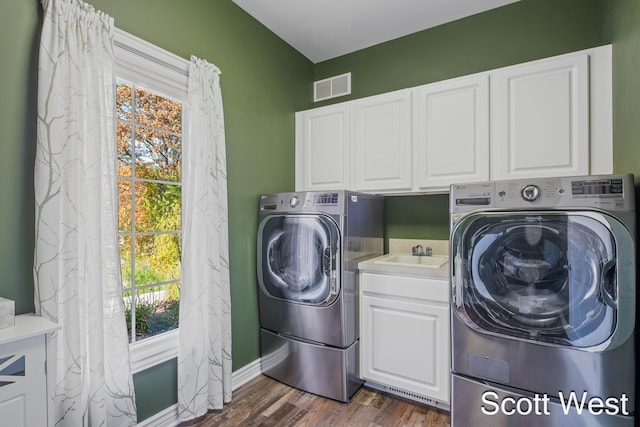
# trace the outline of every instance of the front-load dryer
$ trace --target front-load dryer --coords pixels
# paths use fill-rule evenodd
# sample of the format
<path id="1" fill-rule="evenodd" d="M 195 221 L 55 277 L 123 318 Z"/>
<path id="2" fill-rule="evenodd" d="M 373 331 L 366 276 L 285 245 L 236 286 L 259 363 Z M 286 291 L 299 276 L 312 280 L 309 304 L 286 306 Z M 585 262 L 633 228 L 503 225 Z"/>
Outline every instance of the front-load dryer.
<path id="1" fill-rule="evenodd" d="M 257 254 L 258 297 L 261 332 L 262 373 L 297 388 L 340 401 L 348 401 L 363 382 L 359 377 L 358 285 L 357 262 L 383 254 L 383 197 L 343 191 L 284 193 L 264 195 L 260 197 Z"/>
<path id="2" fill-rule="evenodd" d="M 451 241 L 452 427 L 481 426 L 563 426 L 633 426 L 635 406 L 635 207 L 633 175 L 603 175 L 576 177 L 546 178 L 453 185 L 450 192 Z"/>

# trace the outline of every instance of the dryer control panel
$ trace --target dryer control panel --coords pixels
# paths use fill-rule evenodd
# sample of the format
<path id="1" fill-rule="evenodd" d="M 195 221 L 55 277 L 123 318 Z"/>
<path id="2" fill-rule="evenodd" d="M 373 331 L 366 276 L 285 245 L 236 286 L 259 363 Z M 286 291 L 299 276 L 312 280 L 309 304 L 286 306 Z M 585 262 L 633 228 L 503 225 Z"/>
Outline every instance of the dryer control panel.
<path id="1" fill-rule="evenodd" d="M 331 214 L 339 214 L 344 211 L 345 195 L 345 191 L 336 191 L 332 192 L 305 192 L 277 193 L 261 195 L 260 200 L 260 213 L 275 212 L 284 212 L 288 213 L 303 212 L 321 212 Z"/>

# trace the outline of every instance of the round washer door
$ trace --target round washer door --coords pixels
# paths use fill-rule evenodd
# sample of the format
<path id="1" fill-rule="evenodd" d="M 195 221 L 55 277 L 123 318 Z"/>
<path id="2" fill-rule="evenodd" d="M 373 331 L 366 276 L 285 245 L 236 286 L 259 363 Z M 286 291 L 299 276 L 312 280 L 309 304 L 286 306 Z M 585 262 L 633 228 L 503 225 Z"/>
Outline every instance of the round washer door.
<path id="1" fill-rule="evenodd" d="M 299 303 L 319 305 L 330 305 L 336 297 L 339 291 L 338 275 L 340 258 L 339 253 L 339 232 L 337 224 L 327 215 L 272 215 L 263 219 L 258 229 L 258 277 L 261 291 L 272 297 Z"/>
<path id="2" fill-rule="evenodd" d="M 469 215 L 457 224 L 452 237 L 453 289 L 456 315 L 469 326 L 479 331 L 553 344 L 580 347 L 597 346 L 612 338 L 620 319 L 620 298 L 629 299 L 630 283 L 621 284 L 619 270 L 627 262 L 619 263 L 617 240 L 633 247 L 632 237 L 618 221 L 605 215 L 586 212 L 565 213 L 551 212 L 518 212 L 512 213 L 482 213 Z"/>

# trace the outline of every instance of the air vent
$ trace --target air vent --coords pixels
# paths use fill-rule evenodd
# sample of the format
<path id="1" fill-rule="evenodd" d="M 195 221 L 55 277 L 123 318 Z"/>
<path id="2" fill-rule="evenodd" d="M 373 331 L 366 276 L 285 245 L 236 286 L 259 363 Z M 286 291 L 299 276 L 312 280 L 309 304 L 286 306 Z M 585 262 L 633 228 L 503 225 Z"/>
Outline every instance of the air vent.
<path id="1" fill-rule="evenodd" d="M 314 82 L 314 102 L 350 94 L 351 92 L 351 73 L 344 74 L 321 80 Z"/>

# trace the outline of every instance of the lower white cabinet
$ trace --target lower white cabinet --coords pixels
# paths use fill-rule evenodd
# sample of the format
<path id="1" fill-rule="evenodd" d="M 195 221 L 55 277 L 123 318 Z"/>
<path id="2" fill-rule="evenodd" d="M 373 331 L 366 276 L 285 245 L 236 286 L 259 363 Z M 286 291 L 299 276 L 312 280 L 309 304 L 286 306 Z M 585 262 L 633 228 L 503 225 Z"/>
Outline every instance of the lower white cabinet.
<path id="1" fill-rule="evenodd" d="M 52 387 L 51 381 L 47 381 L 47 333 L 56 329 L 57 325 L 42 318 L 30 315 L 23 315 L 15 317 L 15 327 L 0 329 L 0 420 L 0 424 L 9 426 L 22 427 L 39 427 L 51 425 L 48 413 L 48 392 Z"/>
<path id="2" fill-rule="evenodd" d="M 450 388 L 450 366 L 448 281 L 419 277 L 361 272 L 360 294 L 360 371 L 363 379 L 390 392 L 440 407 L 448 407 Z"/>

